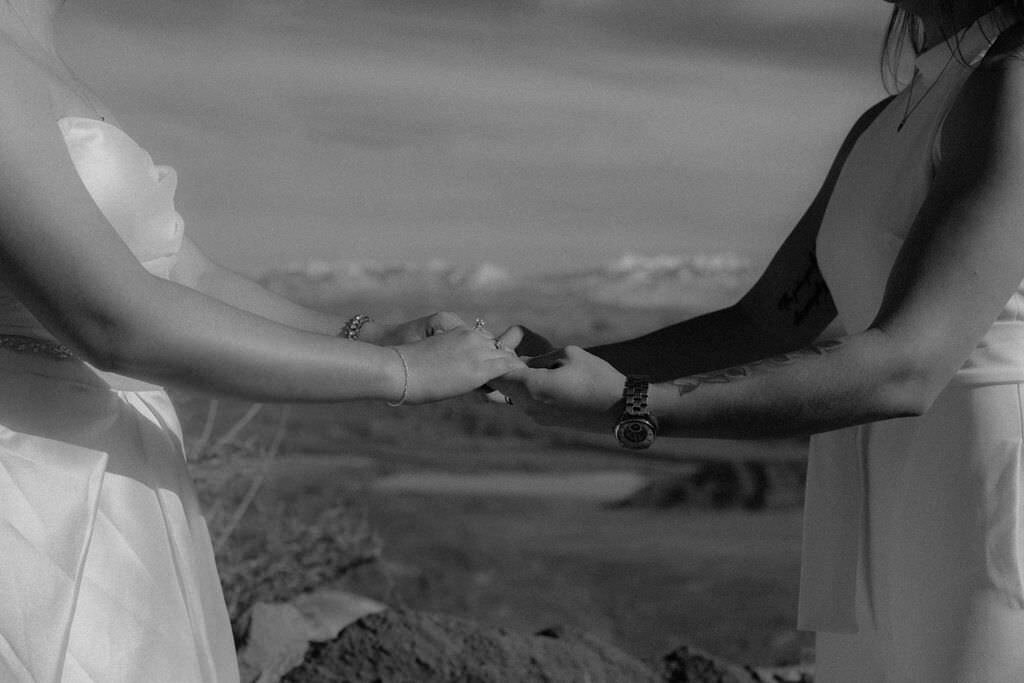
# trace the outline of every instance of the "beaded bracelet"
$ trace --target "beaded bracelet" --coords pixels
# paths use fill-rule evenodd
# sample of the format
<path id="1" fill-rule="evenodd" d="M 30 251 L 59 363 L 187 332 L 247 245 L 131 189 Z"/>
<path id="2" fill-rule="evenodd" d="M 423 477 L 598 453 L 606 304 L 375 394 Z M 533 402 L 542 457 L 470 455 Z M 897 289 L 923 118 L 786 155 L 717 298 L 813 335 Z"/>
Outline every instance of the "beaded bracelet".
<path id="1" fill-rule="evenodd" d="M 357 340 L 362 327 L 373 319 L 369 316 L 364 314 L 357 314 L 345 322 L 337 336 L 351 340 Z"/>
<path id="2" fill-rule="evenodd" d="M 388 401 L 387 405 L 391 407 L 400 407 L 405 403 L 408 397 L 409 381 L 409 368 L 406 359 L 398 347 L 391 347 L 397 354 L 402 364 L 404 376 L 403 387 L 401 395 L 397 402 Z"/>

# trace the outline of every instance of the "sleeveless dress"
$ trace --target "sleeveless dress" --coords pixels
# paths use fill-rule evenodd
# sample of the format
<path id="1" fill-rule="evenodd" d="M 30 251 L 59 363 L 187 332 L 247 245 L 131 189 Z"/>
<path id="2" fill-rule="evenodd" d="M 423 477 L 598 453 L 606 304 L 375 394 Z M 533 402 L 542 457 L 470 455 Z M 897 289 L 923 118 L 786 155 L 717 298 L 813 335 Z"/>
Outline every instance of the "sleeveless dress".
<path id="1" fill-rule="evenodd" d="M 159 387 L 97 370 L 77 359 L 63 360 L 0 348 L 0 677 L 1 681 L 129 683 L 235 682 L 239 679 L 230 625 L 209 538 L 186 467 L 180 427 L 168 396 Z M 181 244 L 183 224 L 173 205 L 176 177 L 173 169 L 155 165 L 149 155 L 118 127 L 95 119 L 65 118 L 58 122 L 77 172 L 99 208 L 143 265 L 153 274 L 167 278 Z M 0 286 L 0 334 L 54 339 L 9 291 Z"/>
<path id="2" fill-rule="evenodd" d="M 1007 683 L 1024 681 L 1024 472 L 1021 447 L 1024 439 L 1024 287 L 1022 283 L 967 361 L 924 416 L 884 421 L 817 435 L 812 440 L 808 472 L 799 617 L 800 628 L 817 631 L 817 679 L 818 683 L 949 682 Z M 868 327 L 880 306 L 888 274 L 929 188 L 939 157 L 938 139 L 945 116 L 970 73 L 978 65 L 1008 19 L 998 8 L 962 34 L 959 49 L 943 42 L 918 57 L 915 85 L 894 98 L 861 136 L 844 165 L 817 238 L 819 267 L 832 293 L 843 329 L 852 334 Z"/>

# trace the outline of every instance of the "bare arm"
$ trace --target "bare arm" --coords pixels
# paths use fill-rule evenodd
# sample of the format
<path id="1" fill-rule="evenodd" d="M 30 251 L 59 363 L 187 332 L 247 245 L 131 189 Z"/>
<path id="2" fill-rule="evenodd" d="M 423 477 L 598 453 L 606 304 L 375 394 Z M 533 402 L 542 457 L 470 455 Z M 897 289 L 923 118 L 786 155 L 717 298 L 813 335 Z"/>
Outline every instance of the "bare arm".
<path id="1" fill-rule="evenodd" d="M 264 288 L 260 284 L 213 261 L 186 236 L 171 274 L 171 280 L 237 308 L 290 327 L 326 335 L 337 335 L 348 318 L 311 309 L 295 303 Z"/>
<path id="2" fill-rule="evenodd" d="M 815 244 L 820 224 L 840 171 L 855 142 L 889 100 L 885 100 L 868 110 L 854 125 L 841 146 L 817 195 L 752 289 L 735 305 L 688 320 L 631 340 L 587 349 L 625 373 L 647 375 L 658 381 L 735 365 L 801 348 L 816 339 L 837 314 L 830 294 L 817 266 Z"/>
<path id="3" fill-rule="evenodd" d="M 667 435 L 751 438 L 818 432 L 880 419 L 923 414 L 967 358 L 1024 277 L 1024 135 L 1024 62 L 1015 59 L 997 68 L 980 69 L 973 74 L 946 121 L 942 141 L 942 161 L 929 194 L 892 269 L 879 313 L 867 330 L 762 361 L 652 386 L 650 405 Z M 518 371 L 534 396 L 593 416 L 589 424 L 611 426 L 623 376 L 599 359 L 578 349 L 568 349 L 559 369 Z M 569 421 L 571 409 L 559 416 Z"/>
<path id="4" fill-rule="evenodd" d="M 364 398 L 396 399 L 402 394 L 405 374 L 401 359 L 393 350 L 296 329 L 230 305 L 185 286 L 149 275 L 96 207 L 72 165 L 54 117 L 49 91 L 30 64 L 6 50 L 0 62 L 0 181 L 0 277 L 50 331 L 88 361 L 101 368 L 163 384 L 188 386 L 257 400 L 328 401 Z M 409 398 L 420 402 L 467 391 L 518 364 L 508 352 L 501 352 L 485 337 L 465 329 L 402 347 L 410 369 Z"/>
<path id="5" fill-rule="evenodd" d="M 356 313 L 371 313 L 368 311 L 356 311 L 343 315 L 332 314 L 300 305 L 267 289 L 258 283 L 213 261 L 186 236 L 171 275 L 172 280 L 235 307 L 290 327 L 326 335 L 337 335 L 350 317 Z M 445 311 L 397 324 L 388 324 L 376 319 L 364 324 L 358 333 L 361 341 L 378 344 L 396 344 L 413 342 L 439 331 L 447 331 L 465 323 L 456 315 Z"/>

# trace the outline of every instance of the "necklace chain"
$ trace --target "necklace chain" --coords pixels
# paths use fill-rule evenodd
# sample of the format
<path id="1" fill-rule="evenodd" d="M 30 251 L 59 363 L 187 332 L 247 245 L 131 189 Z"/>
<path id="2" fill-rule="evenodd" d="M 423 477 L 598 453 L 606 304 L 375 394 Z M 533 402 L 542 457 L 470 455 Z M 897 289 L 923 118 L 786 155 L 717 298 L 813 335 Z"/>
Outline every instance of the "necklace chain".
<path id="1" fill-rule="evenodd" d="M 917 68 L 908 88 L 907 99 L 903 115 L 897 126 L 897 131 L 901 131 L 904 127 L 910 117 L 924 101 L 939 82 L 953 60 L 955 55 L 951 54 L 948 60 L 930 85 L 926 88 L 924 92 L 918 100 L 912 104 L 914 87 L 921 72 Z"/>

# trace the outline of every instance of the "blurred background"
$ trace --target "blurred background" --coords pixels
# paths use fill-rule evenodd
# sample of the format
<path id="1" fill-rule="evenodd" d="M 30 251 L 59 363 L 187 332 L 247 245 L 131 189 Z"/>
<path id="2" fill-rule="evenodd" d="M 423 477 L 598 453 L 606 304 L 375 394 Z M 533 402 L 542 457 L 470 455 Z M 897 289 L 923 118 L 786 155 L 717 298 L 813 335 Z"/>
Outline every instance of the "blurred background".
<path id="1" fill-rule="evenodd" d="M 724 0 L 712 2 L 665 0 L 70 0 L 63 9 L 63 45 L 83 77 L 111 103 L 121 122 L 161 162 L 179 169 L 179 206 L 195 239 L 224 264 L 251 274 L 307 260 L 441 260 L 464 267 L 487 260 L 520 275 L 608 262 L 629 251 L 646 255 L 734 251 L 762 261 L 786 233 L 810 199 L 842 135 L 861 110 L 883 96 L 877 61 L 888 6 L 880 0 Z"/>
<path id="2" fill-rule="evenodd" d="M 524 322 L 557 342 L 588 344 L 630 336 L 736 300 L 812 198 L 846 130 L 865 108 L 884 96 L 878 59 L 888 4 L 828 0 L 69 0 L 63 11 L 61 41 L 72 63 L 117 112 L 119 124 L 162 162 L 179 170 L 178 208 L 192 237 L 217 260 L 307 304 L 394 320 L 444 308 L 486 318 L 491 329 Z M 235 625 L 256 601 L 281 600 L 330 584 L 394 605 L 452 614 L 527 633 L 558 624 L 586 631 L 657 667 L 659 658 L 686 641 L 744 663 L 788 664 L 813 660 L 812 640 L 795 629 L 805 444 L 662 440 L 644 454 L 625 453 L 606 437 L 541 429 L 516 411 L 471 397 L 395 411 L 370 402 L 330 406 L 256 406 L 179 392 L 175 394 Z"/>

